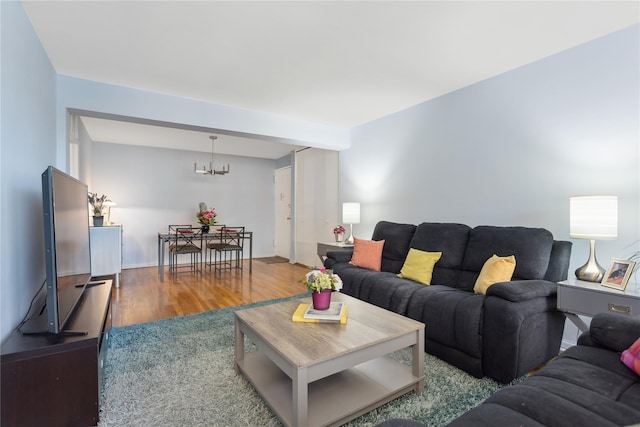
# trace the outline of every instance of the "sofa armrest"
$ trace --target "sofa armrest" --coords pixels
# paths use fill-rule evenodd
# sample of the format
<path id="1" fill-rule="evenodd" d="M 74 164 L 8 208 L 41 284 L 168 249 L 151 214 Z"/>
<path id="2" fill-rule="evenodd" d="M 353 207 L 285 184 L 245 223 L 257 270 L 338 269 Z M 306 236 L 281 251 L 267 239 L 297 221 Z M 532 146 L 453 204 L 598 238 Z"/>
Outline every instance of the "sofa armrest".
<path id="1" fill-rule="evenodd" d="M 490 286 L 486 291 L 487 296 L 495 296 L 513 302 L 529 300 L 540 297 L 544 297 L 555 296 L 557 292 L 557 287 L 556 283 L 544 280 L 522 280 L 518 281 L 513 281 L 496 283 Z"/>
<path id="2" fill-rule="evenodd" d="M 353 253 L 353 249 L 345 249 L 341 250 L 327 251 L 327 258 L 333 260 L 335 264 L 336 263 L 341 262 L 348 262 L 351 260 Z"/>
<path id="3" fill-rule="evenodd" d="M 529 280 L 500 283 L 490 286 L 485 297 L 482 324 L 482 363 L 484 375 L 503 383 L 507 383 L 535 368 L 558 354 L 565 322 L 565 315 L 557 309 L 557 294 L 554 287 L 555 283 L 542 280 Z M 493 291 L 494 295 L 490 292 L 493 287 L 499 287 Z"/>
<path id="4" fill-rule="evenodd" d="M 634 318 L 626 315 L 615 313 L 599 313 L 594 316 L 590 325 L 589 331 L 582 334 L 578 340 L 578 345 L 583 345 L 604 348 L 619 352 L 624 350 L 631 346 L 640 336 L 640 318 Z"/>

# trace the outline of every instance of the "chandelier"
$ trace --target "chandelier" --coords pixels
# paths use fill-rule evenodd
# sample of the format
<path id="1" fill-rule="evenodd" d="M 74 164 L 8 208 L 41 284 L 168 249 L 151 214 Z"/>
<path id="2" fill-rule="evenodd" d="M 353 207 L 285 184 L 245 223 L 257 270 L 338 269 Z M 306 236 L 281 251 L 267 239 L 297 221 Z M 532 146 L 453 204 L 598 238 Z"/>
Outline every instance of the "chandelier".
<path id="1" fill-rule="evenodd" d="M 230 167 L 228 163 L 225 169 L 224 164 L 221 170 L 217 170 L 213 169 L 214 145 L 214 143 L 218 136 L 213 135 L 209 137 L 212 141 L 212 148 L 210 165 L 208 170 L 204 164 L 202 169 L 198 169 L 196 164 L 194 161 L 194 172 L 207 175 L 224 175 L 230 172 Z"/>

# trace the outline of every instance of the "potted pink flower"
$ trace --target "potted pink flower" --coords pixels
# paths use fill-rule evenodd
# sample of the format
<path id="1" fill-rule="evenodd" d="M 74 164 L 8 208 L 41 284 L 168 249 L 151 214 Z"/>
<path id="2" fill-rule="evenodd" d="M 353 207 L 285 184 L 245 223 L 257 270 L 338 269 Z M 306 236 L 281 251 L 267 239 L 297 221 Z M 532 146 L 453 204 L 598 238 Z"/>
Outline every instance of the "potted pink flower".
<path id="1" fill-rule="evenodd" d="M 199 211 L 196 216 L 198 221 L 202 226 L 203 233 L 207 233 L 209 231 L 209 227 L 215 225 L 215 219 L 217 215 L 215 208 L 208 209 L 206 204 L 204 202 L 200 202 L 199 207 Z"/>
<path id="2" fill-rule="evenodd" d="M 306 274 L 303 282 L 312 293 L 312 299 L 314 308 L 318 310 L 324 310 L 329 308 L 332 291 L 340 291 L 343 284 L 339 276 L 333 273 L 333 270 L 323 268 L 319 269 L 314 269 Z"/>
<path id="3" fill-rule="evenodd" d="M 337 225 L 333 230 L 336 242 L 342 242 L 344 237 L 345 232 L 346 232 L 345 228 L 341 225 Z"/>

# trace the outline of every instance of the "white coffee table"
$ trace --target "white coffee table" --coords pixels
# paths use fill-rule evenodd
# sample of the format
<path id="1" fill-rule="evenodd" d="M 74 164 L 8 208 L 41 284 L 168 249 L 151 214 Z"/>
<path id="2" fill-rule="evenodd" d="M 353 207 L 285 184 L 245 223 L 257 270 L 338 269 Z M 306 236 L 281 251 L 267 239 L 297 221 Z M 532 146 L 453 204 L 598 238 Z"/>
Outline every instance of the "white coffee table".
<path id="1" fill-rule="evenodd" d="M 284 424 L 288 426 L 313 426 L 340 425 L 400 396 L 410 391 L 422 392 L 424 388 L 424 324 L 339 293 L 334 293 L 331 301 L 346 301 L 348 308 L 348 320 L 345 325 L 322 323 L 300 323 L 290 320 L 295 309 L 302 302 L 310 302 L 310 298 L 306 298 L 237 311 L 235 315 L 235 369 L 247 378 Z M 412 367 L 407 366 L 385 355 L 406 347 L 412 347 Z M 246 353 L 244 336 L 258 347 L 259 351 Z"/>

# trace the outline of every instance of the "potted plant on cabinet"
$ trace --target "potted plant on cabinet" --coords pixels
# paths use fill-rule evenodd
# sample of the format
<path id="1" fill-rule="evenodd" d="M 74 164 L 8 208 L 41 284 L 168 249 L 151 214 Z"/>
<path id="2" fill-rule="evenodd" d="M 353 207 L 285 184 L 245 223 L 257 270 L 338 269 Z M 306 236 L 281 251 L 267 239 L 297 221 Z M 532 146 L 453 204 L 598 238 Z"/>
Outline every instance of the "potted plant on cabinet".
<path id="1" fill-rule="evenodd" d="M 105 194 L 99 196 L 95 193 L 89 192 L 88 195 L 88 199 L 89 203 L 92 207 L 93 213 L 93 225 L 97 227 L 103 226 L 103 219 L 104 221 L 103 211 L 105 202 L 110 201 Z"/>

